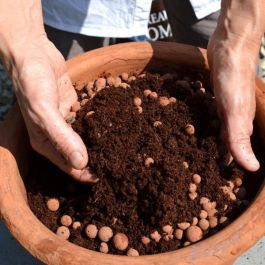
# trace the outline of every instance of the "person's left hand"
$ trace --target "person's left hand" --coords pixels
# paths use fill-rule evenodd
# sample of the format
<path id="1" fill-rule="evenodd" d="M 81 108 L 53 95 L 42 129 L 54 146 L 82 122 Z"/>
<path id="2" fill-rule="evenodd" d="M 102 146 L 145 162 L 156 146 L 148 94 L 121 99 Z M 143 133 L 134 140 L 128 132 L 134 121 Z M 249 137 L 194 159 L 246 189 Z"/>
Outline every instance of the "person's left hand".
<path id="1" fill-rule="evenodd" d="M 259 44 L 247 40 L 246 38 L 230 33 L 230 39 L 226 39 L 226 34 L 217 30 L 212 37 L 208 46 L 208 58 L 211 70 L 211 74 L 219 115 L 223 125 L 223 137 L 226 143 L 228 150 L 234 159 L 244 168 L 250 171 L 255 171 L 259 169 L 260 165 L 252 149 L 251 144 L 250 137 L 253 131 L 253 122 L 256 108 L 255 101 L 255 81 Z"/>

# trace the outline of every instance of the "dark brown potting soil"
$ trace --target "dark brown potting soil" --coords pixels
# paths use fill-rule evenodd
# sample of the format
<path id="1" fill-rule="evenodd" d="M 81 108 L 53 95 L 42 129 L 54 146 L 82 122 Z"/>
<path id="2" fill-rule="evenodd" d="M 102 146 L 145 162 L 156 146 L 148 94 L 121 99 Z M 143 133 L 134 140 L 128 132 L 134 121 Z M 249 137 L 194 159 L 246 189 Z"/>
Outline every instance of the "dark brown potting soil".
<path id="1" fill-rule="evenodd" d="M 31 209 L 46 226 L 55 232 L 60 224 L 60 217 L 65 214 L 70 215 L 74 221 L 81 221 L 81 230 L 70 229 L 70 241 L 83 247 L 99 251 L 100 239 L 89 239 L 85 234 L 84 230 L 87 224 L 94 223 L 99 228 L 106 225 L 111 227 L 114 233 L 121 232 L 129 237 L 129 246 L 138 250 L 140 255 L 158 253 L 181 248 L 186 240 L 185 236 L 180 240 L 174 238 L 168 241 L 162 239 L 157 243 L 153 240 L 146 246 L 141 241 L 141 236 L 149 236 L 155 229 L 162 235 L 162 226 L 169 224 L 176 228 L 179 222 L 192 222 L 193 217 L 198 217 L 201 210 L 200 197 L 206 197 L 217 203 L 217 217 L 227 216 L 231 219 L 238 215 L 254 195 L 257 190 L 259 175 L 247 173 L 234 163 L 228 167 L 224 165 L 225 147 L 219 136 L 220 126 L 216 110 L 215 99 L 206 87 L 206 94 L 193 83 L 199 77 L 195 75 L 189 76 L 189 86 L 175 82 L 185 77 L 180 75 L 171 79 L 162 78 L 159 74 L 149 74 L 130 83 L 130 88 L 125 89 L 112 87 L 101 90 L 77 112 L 76 120 L 71 126 L 80 135 L 86 144 L 89 155 L 89 165 L 99 180 L 97 184 L 89 186 L 76 183 L 49 162 L 35 154 L 27 183 L 28 196 Z M 245 200 L 231 201 L 219 187 L 226 185 L 226 180 L 233 180 L 240 177 L 247 192 Z M 160 96 L 175 97 L 177 102 L 163 107 L 155 100 L 143 95 L 144 89 L 150 89 Z M 195 173 L 201 175 L 202 181 L 197 187 L 198 197 L 193 200 L 189 198 L 189 186 Z M 47 209 L 46 202 L 51 196 L 60 199 L 60 209 L 56 212 L 52 212 Z M 139 113 L 133 102 L 134 97 L 141 97 L 143 112 Z M 184 128 L 187 124 L 192 124 L 195 128 L 195 135 L 187 135 Z M 111 240 L 109 244 L 110 253 L 126 255 L 126 251 L 116 251 Z M 204 238 L 221 229 L 223 224 L 204 232 Z M 155 161 L 147 167 L 145 161 L 149 157 Z M 159 121 L 163 124 L 157 127 L 153 126 L 155 121 Z M 249 185 L 250 176 L 257 185 Z M 189 168 L 183 167 L 183 162 L 188 162 Z M 88 111 L 96 112 L 86 118 Z M 80 97 L 86 90 L 78 91 Z"/>

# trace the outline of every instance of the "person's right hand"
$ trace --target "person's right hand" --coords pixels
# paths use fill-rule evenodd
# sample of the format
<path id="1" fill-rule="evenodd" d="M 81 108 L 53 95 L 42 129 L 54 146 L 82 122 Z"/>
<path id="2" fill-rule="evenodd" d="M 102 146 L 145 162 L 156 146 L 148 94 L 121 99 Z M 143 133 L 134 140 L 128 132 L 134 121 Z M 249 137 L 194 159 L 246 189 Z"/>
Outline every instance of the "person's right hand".
<path id="1" fill-rule="evenodd" d="M 87 182 L 95 182 L 96 180 L 86 167 L 88 162 L 88 156 L 86 148 L 80 137 L 67 124 L 64 119 L 69 111 L 72 104 L 77 100 L 77 96 L 70 79 L 67 73 L 65 61 L 60 53 L 55 47 L 47 38 L 45 34 L 30 39 L 26 39 L 15 45 L 15 51 L 14 58 L 10 61 L 9 68 L 17 97 L 26 125 L 29 134 L 31 146 L 38 152 L 46 157 L 64 171 L 69 174 L 78 181 Z"/>

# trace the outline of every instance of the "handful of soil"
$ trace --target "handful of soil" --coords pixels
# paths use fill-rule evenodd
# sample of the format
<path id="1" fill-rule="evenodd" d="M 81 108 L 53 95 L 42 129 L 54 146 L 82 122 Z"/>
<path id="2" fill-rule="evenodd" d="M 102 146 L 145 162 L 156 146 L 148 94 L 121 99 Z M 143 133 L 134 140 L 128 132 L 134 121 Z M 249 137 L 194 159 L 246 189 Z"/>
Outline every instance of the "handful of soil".
<path id="1" fill-rule="evenodd" d="M 145 73 L 139 76 L 129 75 L 125 73 L 118 77 L 105 76 L 78 89 L 79 100 L 73 107 L 67 121 L 82 138 L 87 148 L 89 156 L 89 165 L 98 179 L 97 183 L 91 186 L 82 186 L 69 179 L 49 165 L 37 180 L 29 182 L 28 194 L 31 208 L 46 225 L 60 236 L 84 247 L 102 252 L 134 256 L 164 252 L 184 247 L 216 232 L 223 227 L 246 207 L 252 190 L 247 191 L 245 185 L 245 172 L 234 163 L 224 166 L 226 152 L 223 142 L 219 139 L 220 125 L 216 111 L 215 98 L 207 88 L 207 83 L 201 73 L 193 72 L 188 76 L 179 72 L 165 75 Z M 50 174 L 56 180 L 54 186 L 48 185 Z M 57 207 L 50 207 L 52 199 Z M 32 176 L 38 172 L 33 170 Z"/>

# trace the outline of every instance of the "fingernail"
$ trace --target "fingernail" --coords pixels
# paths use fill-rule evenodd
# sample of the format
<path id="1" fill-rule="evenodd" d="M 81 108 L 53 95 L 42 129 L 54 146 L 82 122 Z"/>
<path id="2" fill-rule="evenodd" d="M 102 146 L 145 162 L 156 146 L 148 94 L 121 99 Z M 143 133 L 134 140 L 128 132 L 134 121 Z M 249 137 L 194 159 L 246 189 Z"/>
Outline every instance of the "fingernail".
<path id="1" fill-rule="evenodd" d="M 97 183 L 99 180 L 99 178 L 98 178 L 89 171 L 89 168 L 85 168 L 87 169 L 84 169 L 82 174 L 80 176 L 80 181 L 85 182 Z"/>
<path id="2" fill-rule="evenodd" d="M 72 165 L 75 169 L 82 169 L 83 156 L 82 155 L 80 152 L 75 151 L 71 153 L 69 157 L 69 160 Z"/>
<path id="3" fill-rule="evenodd" d="M 255 155 L 253 154 L 249 154 L 247 158 L 247 160 L 250 165 L 250 169 L 251 171 L 255 171 L 259 169 L 260 168 L 260 164 Z"/>

